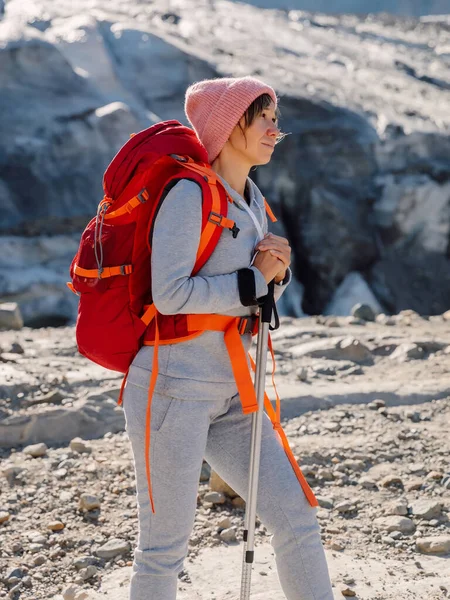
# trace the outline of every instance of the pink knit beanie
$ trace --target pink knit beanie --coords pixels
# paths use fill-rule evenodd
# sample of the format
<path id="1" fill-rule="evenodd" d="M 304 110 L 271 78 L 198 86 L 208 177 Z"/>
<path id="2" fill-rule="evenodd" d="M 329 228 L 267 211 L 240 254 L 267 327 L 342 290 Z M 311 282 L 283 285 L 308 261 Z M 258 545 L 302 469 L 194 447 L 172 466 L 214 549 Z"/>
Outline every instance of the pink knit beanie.
<path id="1" fill-rule="evenodd" d="M 250 76 L 238 78 L 219 78 L 199 81 L 188 87 L 185 97 L 185 112 L 188 120 L 208 152 L 209 165 L 213 162 L 220 152 L 237 124 L 247 109 L 256 98 L 265 93 L 270 95 L 277 107 L 277 98 L 274 89 L 260 80 Z"/>

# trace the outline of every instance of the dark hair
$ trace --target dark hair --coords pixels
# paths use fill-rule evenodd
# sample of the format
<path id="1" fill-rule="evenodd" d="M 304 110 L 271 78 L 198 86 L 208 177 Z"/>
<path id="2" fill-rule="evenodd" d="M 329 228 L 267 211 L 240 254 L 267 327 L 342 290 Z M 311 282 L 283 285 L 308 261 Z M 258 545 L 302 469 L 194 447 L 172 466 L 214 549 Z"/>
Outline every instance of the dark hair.
<path id="1" fill-rule="evenodd" d="M 245 112 L 243 116 L 245 121 L 245 129 L 249 128 L 252 124 L 257 116 L 258 116 L 266 109 L 270 107 L 273 102 L 272 96 L 266 92 L 255 99 Z M 276 142 L 277 144 L 287 135 L 281 132 L 277 135 Z M 281 115 L 278 105 L 275 112 L 275 114 L 278 120 Z M 239 122 L 238 124 L 245 138 L 245 132 L 241 126 Z"/>

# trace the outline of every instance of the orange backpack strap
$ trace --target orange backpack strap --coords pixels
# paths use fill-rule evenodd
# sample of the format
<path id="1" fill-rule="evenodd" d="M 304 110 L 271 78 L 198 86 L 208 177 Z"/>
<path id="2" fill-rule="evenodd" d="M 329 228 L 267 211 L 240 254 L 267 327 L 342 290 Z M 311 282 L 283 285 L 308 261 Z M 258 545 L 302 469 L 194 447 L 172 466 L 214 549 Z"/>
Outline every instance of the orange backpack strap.
<path id="1" fill-rule="evenodd" d="M 258 406 L 255 389 L 249 372 L 241 336 L 242 330 L 241 325 L 243 320 L 249 320 L 244 318 L 213 314 L 187 314 L 188 329 L 192 331 L 203 330 L 224 331 L 225 342 L 230 358 L 244 414 L 258 411 Z M 275 365 L 275 358 L 271 339 L 269 334 L 269 347 L 272 358 L 272 380 L 276 395 L 276 412 L 265 392 L 264 401 L 265 408 L 274 428 L 277 432 L 283 445 L 285 452 L 310 505 L 319 506 L 318 501 L 302 472 L 290 448 L 289 443 L 280 422 L 280 400 L 274 383 Z M 248 353 L 252 369 L 257 369 L 252 356 Z"/>
<path id="2" fill-rule="evenodd" d="M 195 180 L 201 185 L 203 198 L 202 209 L 202 230 L 194 268 L 193 275 L 199 271 L 209 258 L 218 242 L 224 227 L 235 228 L 235 223 L 227 218 L 228 203 L 226 191 L 217 185 L 217 179 L 209 169 L 204 169 L 195 163 L 189 162 L 189 172 L 196 175 Z M 151 510 L 156 513 L 152 490 L 150 467 L 151 404 L 158 374 L 158 351 L 160 343 L 160 336 L 158 320 L 158 312 L 153 304 L 143 306 L 145 311 L 141 318 L 147 326 L 154 319 L 155 327 L 155 333 L 152 370 L 147 399 L 147 407 L 145 423 L 145 466 Z M 240 343 L 239 331 L 231 328 L 226 338 L 227 346 L 237 355 L 233 364 L 238 365 L 236 375 L 245 387 L 245 397 L 249 398 L 254 390 L 248 370 L 243 347 Z M 167 186 L 171 180 L 183 178 L 183 173 L 178 172 L 166 181 L 163 187 Z M 219 222 L 211 218 L 211 213 L 218 216 Z M 248 411 L 255 410 L 255 406 L 249 406 Z M 244 363 L 247 374 L 246 380 L 243 365 Z M 187 163 L 182 165 L 187 168 Z"/>
<path id="3" fill-rule="evenodd" d="M 239 230 L 235 222 L 227 218 L 228 204 L 228 194 L 215 173 L 211 168 L 205 167 L 196 163 L 188 157 L 188 161 L 183 165 L 188 169 L 201 175 L 203 180 L 208 184 L 211 198 L 210 207 L 205 202 L 204 211 L 206 210 L 207 219 L 201 235 L 196 264 L 194 272 L 197 272 L 205 263 L 211 254 L 220 236 L 220 229 L 217 236 L 217 228 L 227 228 L 230 229 L 234 238 L 237 237 Z M 204 191 L 204 201 L 205 199 L 205 189 Z"/>
<path id="4" fill-rule="evenodd" d="M 275 359 L 270 334 L 269 335 L 269 348 L 271 353 L 273 366 L 272 373 L 272 382 L 275 390 L 276 400 L 276 409 L 275 411 L 270 400 L 266 392 L 264 394 L 264 403 L 265 409 L 272 423 L 274 429 L 278 434 L 288 459 L 292 467 L 310 505 L 314 507 L 319 506 L 318 500 L 303 474 L 291 449 L 286 435 L 280 423 L 280 399 L 276 388 L 274 379 L 275 367 Z M 248 354 L 253 371 L 256 371 L 256 365 L 250 353 Z"/>
<path id="5" fill-rule="evenodd" d="M 267 198 L 264 198 L 264 202 L 266 211 L 269 217 L 272 222 L 276 222 L 277 220 L 266 199 Z"/>

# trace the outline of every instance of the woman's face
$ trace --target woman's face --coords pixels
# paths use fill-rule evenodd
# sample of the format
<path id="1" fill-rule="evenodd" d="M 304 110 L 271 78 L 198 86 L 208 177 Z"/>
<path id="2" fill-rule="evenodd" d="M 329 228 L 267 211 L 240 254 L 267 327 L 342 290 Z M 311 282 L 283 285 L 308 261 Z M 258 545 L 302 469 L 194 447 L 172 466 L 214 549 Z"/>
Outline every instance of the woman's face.
<path id="1" fill-rule="evenodd" d="M 229 139 L 229 142 L 235 151 L 241 154 L 241 158 L 249 163 L 250 166 L 267 164 L 270 160 L 274 149 L 276 137 L 280 131 L 277 126 L 278 121 L 276 116 L 274 103 L 272 102 L 269 108 L 263 110 L 254 120 L 250 126 L 245 130 L 245 120 L 244 116 L 240 119 L 240 124 L 245 133 L 245 138 L 238 124 L 234 129 Z"/>

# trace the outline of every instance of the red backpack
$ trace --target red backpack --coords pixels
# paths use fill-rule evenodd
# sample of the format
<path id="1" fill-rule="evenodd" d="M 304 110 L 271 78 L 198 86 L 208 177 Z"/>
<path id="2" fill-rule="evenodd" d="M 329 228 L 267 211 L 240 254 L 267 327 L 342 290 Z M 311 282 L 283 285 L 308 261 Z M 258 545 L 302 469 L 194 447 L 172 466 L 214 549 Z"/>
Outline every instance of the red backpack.
<path id="1" fill-rule="evenodd" d="M 225 227 L 236 237 L 239 231 L 235 223 L 227 218 L 228 202 L 233 202 L 217 175 L 210 167 L 206 150 L 193 130 L 174 120 L 162 122 L 131 136 L 109 164 L 103 178 L 104 197 L 98 206 L 97 214 L 87 225 L 82 235 L 78 251 L 71 263 L 69 288 L 79 296 L 76 338 L 79 352 L 93 362 L 125 374 L 118 401 L 120 406 L 129 367 L 142 345 L 154 345 L 154 353 L 146 417 L 146 471 L 152 511 L 155 512 L 151 489 L 149 456 L 150 438 L 151 401 L 158 371 L 158 346 L 162 344 L 179 343 L 202 334 L 206 330 L 223 330 L 244 413 L 255 412 L 259 407 L 241 339 L 241 333 L 257 334 L 257 322 L 248 318 L 238 318 L 215 314 L 161 315 L 153 305 L 151 289 L 151 241 L 152 227 L 159 209 L 166 195 L 178 180 L 187 178 L 199 183 L 202 191 L 202 224 L 200 242 L 192 275 L 196 274 L 211 256 Z M 266 395 L 265 407 L 301 485 L 311 505 L 317 506 L 318 502 L 300 470 L 280 424 L 279 397 L 276 413 Z M 276 220 L 266 201 L 266 209 L 271 219 Z"/>
<path id="2" fill-rule="evenodd" d="M 70 267 L 72 282 L 67 285 L 80 296 L 76 332 L 76 336 L 79 352 L 91 360 L 107 368 L 125 373 L 142 344 L 144 334 L 154 316 L 151 293 L 150 247 L 151 227 L 163 200 L 170 188 L 181 178 L 188 178 L 198 182 L 202 189 L 203 203 L 202 236 L 193 275 L 206 263 L 218 241 L 224 226 L 238 232 L 235 224 L 227 220 L 227 193 L 216 176 L 207 167 L 207 153 L 192 130 L 175 121 L 165 121 L 157 124 L 132 136 L 112 160 L 104 175 L 103 184 L 105 196 L 98 206 L 97 215 L 88 224 L 82 235 L 80 245 Z M 166 327 L 160 333 L 160 339 L 181 337 L 182 329 L 178 319 L 176 327 Z"/>

